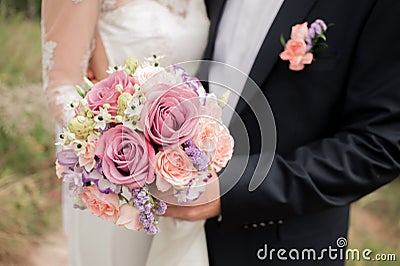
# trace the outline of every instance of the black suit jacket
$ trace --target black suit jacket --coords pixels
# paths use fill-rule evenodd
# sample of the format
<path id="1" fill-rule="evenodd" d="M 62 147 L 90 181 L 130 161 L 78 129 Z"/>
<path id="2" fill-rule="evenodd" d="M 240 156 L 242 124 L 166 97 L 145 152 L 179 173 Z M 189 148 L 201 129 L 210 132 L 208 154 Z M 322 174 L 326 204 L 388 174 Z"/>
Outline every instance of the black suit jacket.
<path id="1" fill-rule="evenodd" d="M 259 127 L 248 106 L 242 102 L 236 108 L 250 132 L 252 157 L 239 182 L 221 198 L 222 220 L 208 219 L 206 226 L 210 265 L 343 265 L 340 259 L 332 260 L 326 255 L 322 261 L 280 261 L 273 252 L 273 259 L 259 260 L 256 253 L 267 244 L 268 249 L 288 248 L 314 248 L 318 250 L 329 247 L 336 248 L 336 239 L 347 235 L 349 210 L 349 204 L 399 176 L 400 172 L 400 39 L 398 28 L 400 21 L 400 0 L 285 0 L 260 50 L 250 74 L 251 78 L 261 87 L 269 102 L 275 118 L 277 137 L 276 155 L 267 177 L 255 191 L 249 192 L 249 181 L 258 159 L 257 151 L 261 136 L 252 129 Z M 327 49 L 315 56 L 315 62 L 298 72 L 289 70 L 288 63 L 279 59 L 279 54 L 283 49 L 279 40 L 281 33 L 288 40 L 293 25 L 307 21 L 311 24 L 317 17 L 334 24 L 327 32 Z M 211 60 L 219 21 L 222 15 L 225 0 L 208 0 L 207 7 L 211 21 L 210 39 L 205 58 Z M 220 180 L 222 188 L 225 180 Z"/>

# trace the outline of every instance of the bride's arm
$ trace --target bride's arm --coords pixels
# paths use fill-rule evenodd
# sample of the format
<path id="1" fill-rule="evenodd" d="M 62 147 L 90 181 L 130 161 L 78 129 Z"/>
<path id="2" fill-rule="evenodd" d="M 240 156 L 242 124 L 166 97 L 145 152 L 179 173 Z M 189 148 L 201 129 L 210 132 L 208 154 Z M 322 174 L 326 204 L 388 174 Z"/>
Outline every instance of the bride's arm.
<path id="1" fill-rule="evenodd" d="M 79 97 L 75 89 L 75 85 L 82 85 L 83 78 L 86 74 L 88 64 L 90 56 L 94 47 L 95 30 L 99 11 L 99 4 L 97 0 L 43 0 L 42 5 L 42 52 L 43 74 L 43 85 L 50 110 L 55 116 L 59 123 L 65 124 L 69 116 L 64 109 L 64 106 Z"/>
<path id="2" fill-rule="evenodd" d="M 107 77 L 108 75 L 106 71 L 107 71 L 109 64 L 108 59 L 105 52 L 105 48 L 104 47 L 98 31 L 97 30 L 95 39 L 96 41 L 96 45 L 89 63 L 89 70 L 92 71 L 93 77 L 95 81 L 101 80 Z"/>

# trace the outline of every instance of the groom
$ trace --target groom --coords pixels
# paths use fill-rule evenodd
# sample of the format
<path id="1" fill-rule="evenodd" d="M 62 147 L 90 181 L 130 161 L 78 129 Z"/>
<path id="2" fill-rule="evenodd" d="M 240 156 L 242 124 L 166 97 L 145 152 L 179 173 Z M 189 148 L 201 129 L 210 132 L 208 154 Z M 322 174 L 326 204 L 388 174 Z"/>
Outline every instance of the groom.
<path id="1" fill-rule="evenodd" d="M 400 0 L 269 0 L 209 0 L 207 8 L 211 22 L 210 39 L 205 59 L 222 61 L 235 67 L 248 74 L 258 85 L 268 100 L 275 118 L 277 137 L 276 153 L 269 174 L 255 191 L 249 191 L 249 183 L 258 160 L 257 151 L 260 136 L 257 132 L 257 123 L 249 106 L 241 102 L 236 110 L 243 119 L 249 135 L 252 155 L 245 171 L 236 185 L 219 199 L 198 207 L 170 207 L 167 215 L 188 220 L 208 219 L 206 228 L 210 265 L 343 265 L 346 257 L 343 253 L 348 226 L 350 204 L 394 179 L 400 175 L 400 62 L 398 25 L 400 25 Z M 289 63 L 278 56 L 283 50 L 280 40 L 281 33 L 288 41 L 292 26 L 306 22 L 310 25 L 316 18 L 335 25 L 328 28 L 326 35 L 327 48 L 321 52 L 313 54 L 315 60 L 299 71 L 289 70 Z M 222 178 L 220 182 L 223 188 L 226 179 Z"/>

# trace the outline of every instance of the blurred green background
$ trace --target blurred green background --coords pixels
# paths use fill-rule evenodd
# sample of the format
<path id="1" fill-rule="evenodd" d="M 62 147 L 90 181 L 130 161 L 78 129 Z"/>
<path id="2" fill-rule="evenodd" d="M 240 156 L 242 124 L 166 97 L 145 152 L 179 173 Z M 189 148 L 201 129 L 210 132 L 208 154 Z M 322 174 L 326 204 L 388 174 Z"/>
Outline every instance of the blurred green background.
<path id="1" fill-rule="evenodd" d="M 41 83 L 41 41 L 40 18 L 40 0 L 0 0 L 0 265 L 31 265 L 27 255 L 34 251 L 47 234 L 60 230 L 61 225 L 60 196 L 60 185 L 54 174 L 54 126 L 53 121 L 46 109 L 46 104 Z"/>
<path id="2" fill-rule="evenodd" d="M 45 256 L 47 248 L 57 265 L 65 265 L 66 247 L 65 239 L 62 235 L 60 198 L 60 181 L 55 178 L 54 167 L 54 121 L 45 110 L 46 105 L 41 83 L 40 0 L 0 0 L 0 265 L 44 265 L 36 262 L 37 258 L 30 259 L 31 256 Z M 400 265 L 400 180 L 396 181 L 372 194 L 353 205 L 349 240 L 351 248 L 370 248 L 376 253 L 396 253 L 398 262 L 348 262 L 347 265 L 355 266 L 372 265 Z M 60 253 L 54 252 L 54 245 L 65 251 Z"/>

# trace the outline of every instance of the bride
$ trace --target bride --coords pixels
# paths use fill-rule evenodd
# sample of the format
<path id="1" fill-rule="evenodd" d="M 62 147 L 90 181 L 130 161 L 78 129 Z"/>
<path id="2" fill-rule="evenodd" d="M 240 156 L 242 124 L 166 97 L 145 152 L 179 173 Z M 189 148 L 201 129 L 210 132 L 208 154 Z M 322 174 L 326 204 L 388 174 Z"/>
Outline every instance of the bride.
<path id="1" fill-rule="evenodd" d="M 55 116 L 60 125 L 64 125 L 70 116 L 64 106 L 78 97 L 74 85 L 81 85 L 89 65 L 96 79 L 105 79 L 107 66 L 122 65 L 126 57 L 135 57 L 141 61 L 153 54 L 166 56 L 159 63 L 164 66 L 190 60 L 201 59 L 207 42 L 209 24 L 203 0 L 42 0 L 42 30 L 43 84 L 51 111 Z M 63 192 L 64 225 L 69 239 L 70 266 L 94 266 L 145 265 L 149 266 L 164 265 L 197 265 L 201 266 L 208 265 L 207 250 L 203 226 L 204 222 L 190 223 L 160 216 L 160 228 L 162 232 L 153 238 L 142 232 L 133 232 L 125 230 L 92 215 L 85 211 L 74 210 L 66 192 Z"/>

